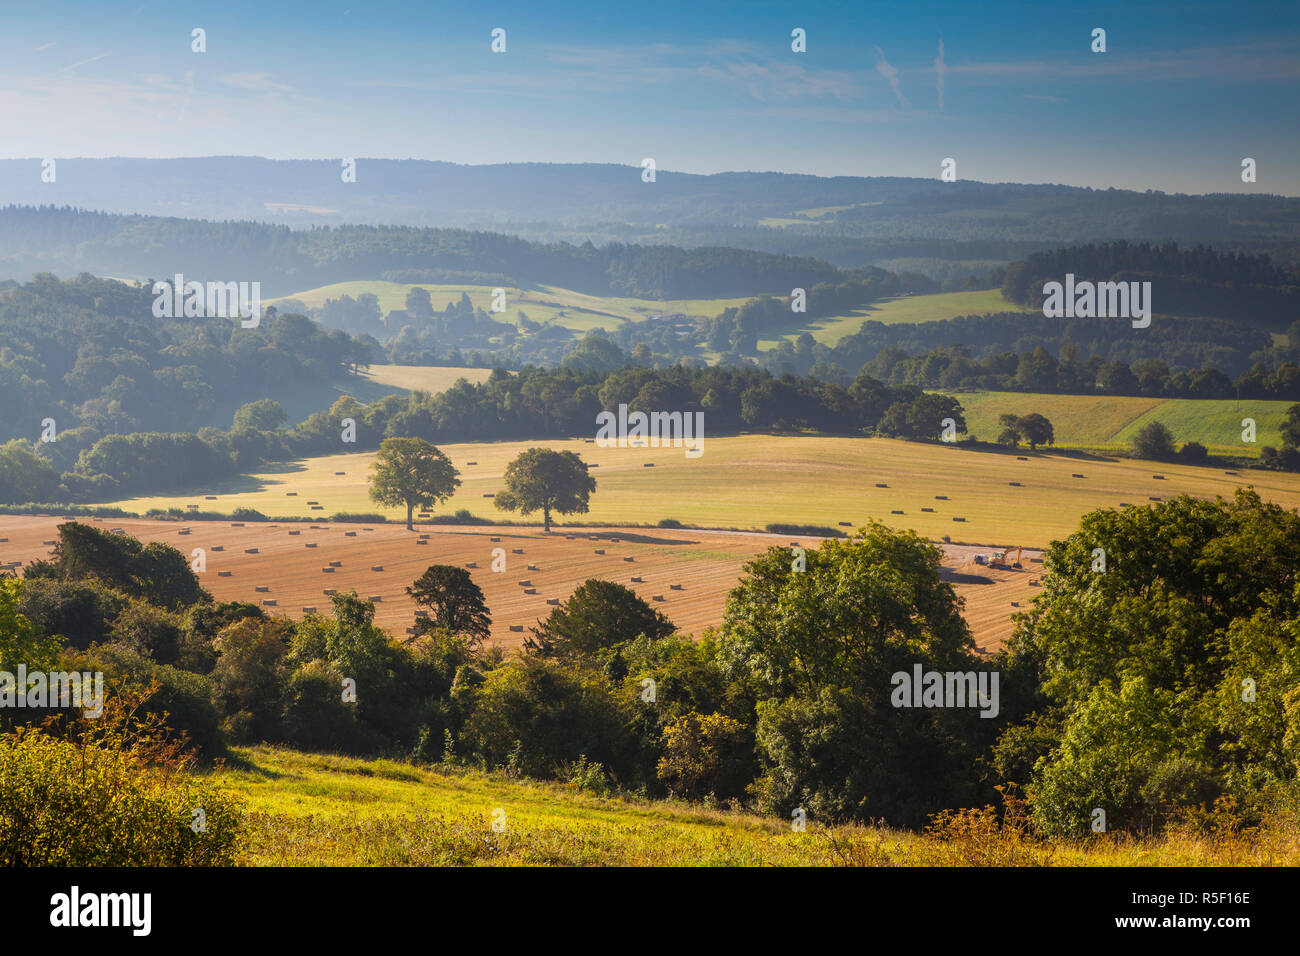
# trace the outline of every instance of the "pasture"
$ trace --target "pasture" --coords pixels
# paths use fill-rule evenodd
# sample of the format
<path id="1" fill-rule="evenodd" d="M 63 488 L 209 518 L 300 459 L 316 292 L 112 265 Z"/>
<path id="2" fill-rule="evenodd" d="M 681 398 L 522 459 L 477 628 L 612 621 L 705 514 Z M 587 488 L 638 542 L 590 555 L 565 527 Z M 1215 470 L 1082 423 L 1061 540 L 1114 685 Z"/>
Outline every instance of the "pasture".
<path id="1" fill-rule="evenodd" d="M 1293 508 L 1300 505 L 1300 475 L 1254 470 L 1230 476 L 1223 469 L 1125 459 L 1083 458 L 1041 451 L 1034 455 L 877 438 L 748 435 L 705 438 L 702 458 L 686 459 L 683 448 L 599 447 L 588 439 L 450 444 L 441 447 L 461 473 L 462 485 L 453 497 L 433 510 L 440 515 L 461 509 L 496 520 L 519 520 L 519 516 L 495 510 L 491 496 L 502 490 L 505 466 L 527 447 L 573 450 L 594 467 L 597 486 L 589 513 L 571 519 L 610 526 L 652 525 L 668 517 L 696 527 L 759 530 L 773 522 L 839 527 L 841 521 L 857 526 L 872 516 L 893 527 L 912 528 L 930 540 L 1042 547 L 1073 532 L 1084 512 L 1186 493 L 1200 497 L 1231 496 L 1239 485 L 1253 485 L 1263 497 Z M 237 507 L 253 508 L 269 516 L 326 517 L 337 512 L 376 512 L 404 519 L 404 509 L 378 507 L 367 498 L 374 452 L 333 455 L 293 462 L 178 493 L 137 497 L 107 503 L 129 511 L 194 506 L 228 513 Z M 539 513 L 525 520 L 541 523 Z"/>
<path id="2" fill-rule="evenodd" d="M 997 417 L 1007 413 L 1022 416 L 1036 411 L 1052 421 L 1058 447 L 1105 449 L 1127 448 L 1139 429 L 1150 422 L 1161 422 L 1170 429 L 1178 443 L 1199 441 L 1213 453 L 1240 456 L 1257 456 L 1260 446 L 1281 447 L 1280 430 L 1291 402 L 1259 400 L 1168 399 L 1144 397 L 1064 395 L 983 391 L 951 393 L 963 406 L 969 430 L 983 440 L 994 441 L 1001 430 Z M 1253 445 L 1242 442 L 1242 419 L 1249 417 L 1256 421 L 1257 439 Z"/>
<path id="3" fill-rule="evenodd" d="M 711 319 L 730 307 L 739 307 L 754 296 L 708 299 L 657 300 L 614 296 L 597 296 L 553 286 L 523 288 L 507 286 L 505 312 L 493 314 L 493 319 L 519 324 L 521 310 L 532 321 L 544 324 L 552 323 L 580 333 L 599 328 L 612 331 L 627 322 L 655 315 L 683 314 L 691 319 Z M 1032 310 L 1003 300 L 999 289 L 982 290 L 894 297 L 854 310 L 850 314 L 809 320 L 793 313 L 787 326 L 775 334 L 768 332 L 759 342 L 760 349 L 772 348 L 783 338 L 792 340 L 804 331 L 809 331 L 817 341 L 832 345 L 845 335 L 855 332 L 866 320 L 891 324 L 907 324 L 948 319 L 958 316 L 999 312 L 1027 312 Z M 297 299 L 313 309 L 322 306 L 326 299 L 370 293 L 376 296 L 382 313 L 405 308 L 406 294 L 417 285 L 429 291 L 435 309 L 440 310 L 465 293 L 476 308 L 491 309 L 493 287 L 485 285 L 437 284 L 427 283 L 406 284 L 380 280 L 362 280 L 326 285 L 269 302 L 276 305 L 286 298 Z"/>
<path id="4" fill-rule="evenodd" d="M 1004 300 L 999 289 L 981 290 L 892 297 L 854 310 L 848 314 L 800 321 L 800 316 L 792 315 L 790 325 L 777 336 L 767 332 L 759 342 L 759 349 L 770 349 L 783 339 L 793 341 L 801 332 L 808 331 L 816 341 L 832 346 L 845 336 L 854 333 L 867 321 L 876 321 L 887 325 L 908 324 L 946 320 L 961 316 L 1003 312 L 1030 312 L 1035 310 Z"/>
<path id="5" fill-rule="evenodd" d="M 743 304 L 749 297 L 710 299 L 654 300 L 631 297 L 597 296 L 553 286 L 524 287 L 506 286 L 505 312 L 491 314 L 494 319 L 519 324 L 521 311 L 529 320 L 542 324 L 554 324 L 581 333 L 598 328 L 613 330 L 628 322 L 655 315 L 680 313 L 692 318 L 713 318 L 727 308 Z M 458 301 L 464 293 L 476 308 L 490 311 L 494 286 L 460 284 L 400 283 L 383 280 L 360 280 L 331 284 L 273 300 L 268 304 L 278 304 L 287 299 L 297 299 L 312 309 L 321 307 L 327 299 L 371 293 L 376 296 L 382 313 L 404 308 L 407 292 L 418 286 L 429 292 L 435 310 L 442 311 L 450 301 Z"/>

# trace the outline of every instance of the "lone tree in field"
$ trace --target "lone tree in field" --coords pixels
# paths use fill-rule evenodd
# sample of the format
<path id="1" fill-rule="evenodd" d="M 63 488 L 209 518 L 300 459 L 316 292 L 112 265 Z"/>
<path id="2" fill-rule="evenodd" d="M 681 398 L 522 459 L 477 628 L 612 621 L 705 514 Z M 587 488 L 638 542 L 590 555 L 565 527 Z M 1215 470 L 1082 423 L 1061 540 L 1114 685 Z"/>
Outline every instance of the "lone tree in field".
<path id="1" fill-rule="evenodd" d="M 375 464 L 370 493 L 370 498 L 380 504 L 391 506 L 405 505 L 407 509 L 406 528 L 413 531 L 412 517 L 415 506 L 426 508 L 451 496 L 460 484 L 459 474 L 448 458 L 435 446 L 419 438 L 389 438 L 382 441 Z"/>
<path id="2" fill-rule="evenodd" d="M 428 619 L 416 619 L 417 633 L 423 634 L 438 628 L 463 636 L 476 644 L 490 636 L 491 621 L 482 591 L 473 581 L 466 569 L 448 565 L 432 565 L 406 591 L 417 603 L 433 612 Z"/>
<path id="3" fill-rule="evenodd" d="M 1031 413 L 1018 419 L 1018 429 L 1022 438 L 1029 444 L 1031 451 L 1036 450 L 1037 446 L 1041 444 L 1054 445 L 1054 429 L 1049 419 L 1038 413 Z"/>
<path id="4" fill-rule="evenodd" d="M 999 424 L 1004 428 L 998 439 L 1000 443 L 1016 448 L 1022 439 L 1029 445 L 1031 451 L 1035 451 L 1039 444 L 1054 444 L 1054 429 L 1049 419 L 1037 412 L 1021 417 L 1010 414 L 1000 415 Z"/>
<path id="5" fill-rule="evenodd" d="M 1173 458 L 1175 454 L 1174 436 L 1166 426 L 1159 422 L 1150 422 L 1138 431 L 1132 441 L 1132 449 L 1135 456 L 1142 459 L 1165 460 Z"/>
<path id="6" fill-rule="evenodd" d="M 496 495 L 495 506 L 503 510 L 516 510 L 526 515 L 540 509 L 544 516 L 544 531 L 550 532 L 552 510 L 561 514 L 587 513 L 590 494 L 595 491 L 596 481 L 588 473 L 588 466 L 573 452 L 561 452 L 540 448 L 532 448 L 523 452 L 507 467 L 505 475 L 507 490 Z"/>
<path id="7" fill-rule="evenodd" d="M 1056 435 L 1047 416 L 1039 415 L 1036 411 L 1024 416 L 1014 415 L 1001 415 L 996 419 L 1002 428 L 1002 433 L 997 438 L 998 444 L 1016 447 L 1023 441 L 1030 447 L 1030 451 L 1037 451 L 1038 445 L 1052 445 L 1056 440 Z"/>

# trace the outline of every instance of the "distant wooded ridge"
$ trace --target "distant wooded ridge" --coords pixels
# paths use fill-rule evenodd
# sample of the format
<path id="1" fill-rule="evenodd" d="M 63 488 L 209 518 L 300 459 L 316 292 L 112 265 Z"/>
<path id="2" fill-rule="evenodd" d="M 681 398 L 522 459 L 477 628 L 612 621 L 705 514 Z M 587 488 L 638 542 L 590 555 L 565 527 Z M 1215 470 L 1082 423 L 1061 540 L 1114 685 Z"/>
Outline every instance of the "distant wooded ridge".
<path id="1" fill-rule="evenodd" d="M 845 269 L 906 257 L 940 262 L 1011 261 L 1049 246 L 1112 239 L 1167 241 L 1270 254 L 1282 262 L 1300 261 L 1300 199 L 1272 195 L 1214 194 L 1200 196 L 1065 186 L 963 181 L 944 183 L 935 178 L 827 177 L 771 172 L 679 173 L 660 165 L 653 183 L 643 182 L 638 165 L 525 163 L 470 166 L 420 160 L 357 159 L 357 181 L 342 182 L 340 160 L 271 160 L 255 157 L 58 159 L 56 182 L 41 182 L 41 159 L 0 160 L 0 204 L 53 204 L 115 213 L 266 222 L 305 227 L 351 223 L 451 227 L 496 231 L 542 241 L 723 246 L 823 259 Z"/>

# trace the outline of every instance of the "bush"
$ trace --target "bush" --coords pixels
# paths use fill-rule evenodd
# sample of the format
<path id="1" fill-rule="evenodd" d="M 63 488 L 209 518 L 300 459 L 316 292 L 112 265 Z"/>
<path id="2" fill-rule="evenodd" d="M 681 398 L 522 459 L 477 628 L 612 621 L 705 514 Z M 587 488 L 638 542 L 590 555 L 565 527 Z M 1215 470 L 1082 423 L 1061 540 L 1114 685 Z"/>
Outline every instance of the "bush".
<path id="1" fill-rule="evenodd" d="M 721 714 L 702 715 L 692 712 L 676 719 L 664 728 L 663 755 L 657 765 L 657 777 L 674 796 L 697 800 L 709 794 L 719 798 L 741 796 L 753 772 L 753 738 L 739 721 Z"/>
<path id="2" fill-rule="evenodd" d="M 765 526 L 765 531 L 774 534 L 803 535 L 838 538 L 848 537 L 842 530 L 825 526 L 792 524 L 786 523 L 770 523 Z"/>
<path id="3" fill-rule="evenodd" d="M 1208 449 L 1203 444 L 1193 441 L 1189 441 L 1184 444 L 1177 454 L 1180 460 L 1191 463 L 1203 463 L 1208 461 L 1209 457 Z"/>
<path id="4" fill-rule="evenodd" d="M 342 700 L 342 676 L 324 660 L 312 660 L 296 669 L 287 681 L 284 693 L 283 723 L 285 740 L 293 746 L 307 750 L 355 750 L 362 736 L 356 716 L 356 708 Z"/>
<path id="5" fill-rule="evenodd" d="M 191 775 L 189 762 L 173 755 L 160 758 L 157 739 L 147 735 L 128 744 L 127 734 L 111 725 L 105 729 L 85 732 L 79 740 L 62 740 L 37 729 L 24 729 L 0 737 L 0 866 L 217 866 L 233 864 L 243 831 L 237 803 L 208 783 Z M 195 809 L 203 812 L 203 827 L 196 829 Z"/>
<path id="6" fill-rule="evenodd" d="M 657 527 L 671 529 L 679 529 L 683 527 L 682 523 L 676 519 L 670 518 L 663 518 L 657 523 Z"/>
<path id="7" fill-rule="evenodd" d="M 560 778 L 578 790 L 602 796 L 606 796 L 613 790 L 613 786 L 601 762 L 589 761 L 585 755 L 581 755 L 577 761 L 561 768 Z"/>
<path id="8" fill-rule="evenodd" d="M 507 767 L 529 776 L 551 777 L 584 754 L 606 766 L 616 766 L 628 743 L 624 716 L 602 674 L 576 665 L 527 658 L 508 662 L 487 672 L 481 683 L 468 692 L 453 688 L 453 695 L 472 707 L 460 738 L 467 756 L 473 754 L 488 768 Z"/>
<path id="9" fill-rule="evenodd" d="M 1174 437 L 1170 429 L 1160 422 L 1150 422 L 1139 430 L 1132 441 L 1132 452 L 1137 458 L 1156 460 L 1169 460 L 1175 456 Z"/>
<path id="10" fill-rule="evenodd" d="M 183 633 L 181 616 L 161 609 L 141 600 L 135 600 L 122 610 L 112 623 L 112 638 L 158 664 L 175 664 L 179 657 Z"/>
<path id="11" fill-rule="evenodd" d="M 105 696 L 137 695 L 141 698 L 137 716 L 152 718 L 157 725 L 170 733 L 177 744 L 192 747 L 197 756 L 210 757 L 225 753 L 225 741 L 220 728 L 220 717 L 213 701 L 212 684 L 208 677 L 175 667 L 158 665 L 120 642 L 86 650 L 67 652 L 59 660 L 60 669 L 82 672 L 102 671 L 105 676 Z"/>
<path id="12" fill-rule="evenodd" d="M 225 717 L 223 729 L 233 740 L 243 742 L 278 739 L 280 732 L 283 661 L 293 629 L 291 624 L 283 620 L 258 620 L 249 618 L 233 623 L 222 630 L 214 643 L 219 655 L 211 675 L 214 702 Z"/>
<path id="13" fill-rule="evenodd" d="M 454 515 L 436 515 L 429 519 L 425 519 L 424 523 L 435 524 L 468 525 L 492 525 L 497 523 L 491 519 L 475 516 L 467 509 L 458 509 Z"/>
<path id="14" fill-rule="evenodd" d="M 1300 471 L 1300 451 L 1293 447 L 1287 446 L 1280 451 L 1272 446 L 1265 446 L 1261 448 L 1260 463 L 1262 467 L 1282 471 Z"/>

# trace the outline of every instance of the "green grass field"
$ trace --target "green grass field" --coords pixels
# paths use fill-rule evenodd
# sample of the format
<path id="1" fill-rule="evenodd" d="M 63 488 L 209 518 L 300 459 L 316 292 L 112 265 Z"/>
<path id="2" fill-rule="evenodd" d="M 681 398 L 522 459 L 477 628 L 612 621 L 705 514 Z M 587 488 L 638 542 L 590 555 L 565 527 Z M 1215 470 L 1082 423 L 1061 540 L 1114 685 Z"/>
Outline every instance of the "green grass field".
<path id="1" fill-rule="evenodd" d="M 1085 841 L 1044 843 L 998 827 L 987 819 L 949 832 L 946 839 L 869 826 L 824 826 L 811 816 L 800 833 L 784 819 L 679 802 L 596 795 L 569 785 L 510 779 L 477 771 L 422 767 L 391 760 L 362 760 L 261 746 L 236 750 L 234 760 L 209 772 L 214 783 L 243 802 L 248 832 L 239 863 L 256 866 L 529 865 L 680 866 L 809 866 L 1276 865 L 1295 861 L 1294 832 L 1268 826 L 1248 839 L 1171 837 L 1149 842 L 1114 833 Z"/>
<path id="2" fill-rule="evenodd" d="M 551 286 L 533 288 L 506 287 L 506 310 L 493 315 L 495 319 L 518 324 L 521 310 L 533 322 L 553 324 L 579 332 L 600 328 L 612 331 L 627 322 L 658 314 L 682 313 L 693 318 L 712 318 L 729 307 L 742 305 L 748 298 L 664 300 L 595 296 Z M 491 310 L 493 286 L 423 283 L 407 284 L 376 280 L 365 280 L 331 284 L 267 302 L 277 304 L 287 298 L 297 299 L 312 308 L 319 308 L 328 298 L 338 298 L 345 294 L 354 298 L 363 293 L 375 294 L 383 313 L 404 308 L 407 293 L 417 285 L 429 291 L 434 308 L 440 310 L 466 293 L 475 307 Z"/>
<path id="3" fill-rule="evenodd" d="M 706 299 L 654 300 L 629 297 L 595 296 L 551 286 L 526 289 L 506 287 L 506 310 L 493 318 L 518 324 L 521 310 L 534 322 L 555 324 L 580 333 L 600 328 L 612 331 L 627 322 L 659 314 L 683 314 L 691 318 L 714 318 L 728 308 L 738 307 L 753 297 Z M 1033 311 L 1003 300 L 998 289 L 891 298 L 845 315 L 802 321 L 794 314 L 788 327 L 758 343 L 761 349 L 773 348 L 782 338 L 792 340 L 806 330 L 818 341 L 831 345 L 869 320 L 892 324 L 937 321 L 963 315 L 1007 311 Z M 427 289 L 437 310 L 466 293 L 475 307 L 488 310 L 492 303 L 492 287 L 471 285 L 405 284 L 378 280 L 367 280 L 332 284 L 285 297 L 297 299 L 316 309 L 327 299 L 371 293 L 377 296 L 382 312 L 404 308 L 407 292 L 416 285 Z"/>
<path id="4" fill-rule="evenodd" d="M 865 321 L 877 321 L 886 324 L 909 324 L 950 319 L 959 316 L 1003 312 L 1030 312 L 1034 310 L 1004 300 L 999 289 L 982 290 L 896 297 L 856 310 L 848 314 L 793 323 L 778 336 L 760 339 L 759 349 L 773 348 L 781 339 L 792 340 L 807 330 L 816 341 L 832 346 L 846 335 L 855 333 Z"/>
<path id="5" fill-rule="evenodd" d="M 592 523 L 647 524 L 671 517 L 693 526 L 759 530 L 772 521 L 833 526 L 844 520 L 856 526 L 872 516 L 894 527 L 911 527 L 932 540 L 947 535 L 957 542 L 1041 546 L 1074 531 L 1082 513 L 1127 502 L 1144 506 L 1150 496 L 1169 498 L 1183 491 L 1200 497 L 1231 496 L 1239 485 L 1252 484 L 1263 496 L 1293 508 L 1300 505 L 1300 475 L 1248 470 L 1236 478 L 1219 469 L 1128 460 L 1084 460 L 1046 452 L 1022 463 L 1015 454 L 887 439 L 784 436 L 706 437 L 701 459 L 686 459 L 682 448 L 602 448 L 582 440 L 456 444 L 441 446 L 461 472 L 463 484 L 452 498 L 433 510 L 443 515 L 464 507 L 477 515 L 507 520 L 518 515 L 496 510 L 487 495 L 502 490 L 505 467 L 522 449 L 539 446 L 576 451 L 591 465 L 598 484 L 589 513 L 572 519 Z M 236 507 L 252 507 L 270 516 L 313 516 L 306 501 L 318 500 L 327 515 L 337 512 L 378 512 L 404 519 L 404 509 L 378 507 L 367 498 L 372 452 L 311 458 L 175 494 L 140 497 L 109 502 L 130 511 L 195 505 L 228 513 Z"/>
<path id="6" fill-rule="evenodd" d="M 1169 428 L 1178 442 L 1197 441 L 1207 446 L 1215 455 L 1256 456 L 1263 445 L 1281 446 L 1280 430 L 1291 402 L 1255 400 L 1208 400 L 1105 396 L 1083 396 L 996 392 L 955 392 L 964 409 L 969 430 L 984 441 L 994 441 L 999 433 L 998 418 L 1003 413 L 1023 415 L 1038 411 L 1052 421 L 1058 446 L 1104 450 L 1127 448 L 1140 427 L 1157 420 Z M 1246 417 L 1255 419 L 1257 435 L 1255 444 L 1242 443 L 1242 420 Z"/>

